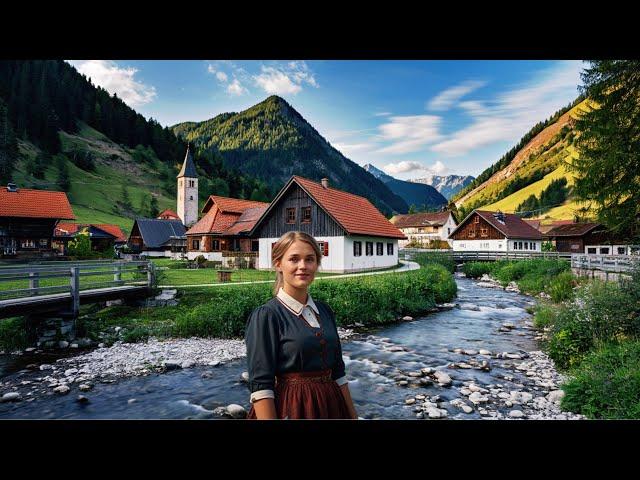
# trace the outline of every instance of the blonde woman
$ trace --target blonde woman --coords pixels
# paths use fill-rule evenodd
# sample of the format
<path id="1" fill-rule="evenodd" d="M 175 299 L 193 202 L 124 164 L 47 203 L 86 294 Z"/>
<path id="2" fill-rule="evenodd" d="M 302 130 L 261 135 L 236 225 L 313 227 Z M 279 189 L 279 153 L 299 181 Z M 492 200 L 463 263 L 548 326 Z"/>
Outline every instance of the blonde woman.
<path id="1" fill-rule="evenodd" d="M 245 335 L 252 406 L 247 418 L 254 419 L 321 419 L 358 418 L 350 395 L 334 313 L 328 305 L 322 302 L 315 302 L 307 292 L 321 261 L 321 253 L 317 243 L 313 237 L 303 232 L 293 231 L 283 235 L 272 249 L 272 263 L 276 270 L 276 279 L 273 298 L 253 311 L 248 320 Z"/>

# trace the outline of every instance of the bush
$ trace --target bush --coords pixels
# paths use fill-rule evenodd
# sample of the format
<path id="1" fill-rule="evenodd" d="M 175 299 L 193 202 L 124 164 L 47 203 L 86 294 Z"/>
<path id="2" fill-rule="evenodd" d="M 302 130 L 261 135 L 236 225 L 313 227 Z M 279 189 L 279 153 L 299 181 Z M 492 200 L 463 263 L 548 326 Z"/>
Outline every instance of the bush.
<path id="1" fill-rule="evenodd" d="M 491 274 L 494 266 L 491 262 L 468 262 L 463 265 L 462 270 L 465 275 L 470 278 L 478 278 L 485 274 Z"/>
<path id="2" fill-rule="evenodd" d="M 563 409 L 582 414 L 593 419 L 640 419 L 640 341 L 605 344 L 601 349 L 586 356 L 583 362 L 572 373 L 572 378 L 562 387 L 565 392 L 565 396 L 560 404 Z"/>
<path id="3" fill-rule="evenodd" d="M 122 341 L 125 343 L 134 343 L 148 340 L 150 333 L 149 329 L 145 326 L 137 326 L 130 328 L 125 328 L 121 334 Z"/>
<path id="4" fill-rule="evenodd" d="M 439 264 L 443 266 L 452 273 L 455 271 L 456 266 L 455 262 L 450 254 L 446 252 L 424 252 L 416 254 L 413 258 L 413 260 L 422 266 L 425 266 L 431 264 Z"/>
<path id="5" fill-rule="evenodd" d="M 15 317 L 6 319 L 0 320 L 0 348 L 11 351 L 28 347 L 32 341 L 26 327 L 26 319 L 23 317 Z"/>
<path id="6" fill-rule="evenodd" d="M 569 270 L 561 273 L 551 280 L 545 289 L 546 293 L 550 295 L 552 300 L 557 303 L 564 301 L 573 299 L 574 295 L 574 291 L 573 288 L 578 284 L 575 277 Z"/>
<path id="7" fill-rule="evenodd" d="M 534 309 L 533 313 L 534 315 L 534 327 L 540 329 L 547 327 L 552 325 L 556 317 L 557 313 L 557 306 L 546 304 L 538 304 Z"/>

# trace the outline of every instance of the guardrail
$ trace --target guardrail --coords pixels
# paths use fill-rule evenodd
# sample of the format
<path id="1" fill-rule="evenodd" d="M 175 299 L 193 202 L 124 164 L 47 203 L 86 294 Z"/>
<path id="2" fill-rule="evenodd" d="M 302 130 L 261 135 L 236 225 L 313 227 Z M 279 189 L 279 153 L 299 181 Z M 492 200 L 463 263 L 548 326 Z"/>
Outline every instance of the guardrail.
<path id="1" fill-rule="evenodd" d="M 573 254 L 571 261 L 572 268 L 584 270 L 596 270 L 614 273 L 631 272 L 636 265 L 640 264 L 640 257 L 636 255 L 601 255 Z"/>
<path id="2" fill-rule="evenodd" d="M 560 259 L 571 260 L 572 253 L 556 252 L 534 252 L 514 251 L 500 252 L 478 251 L 454 251 L 447 249 L 434 250 L 426 249 L 401 249 L 399 253 L 409 260 L 414 255 L 418 253 L 436 253 L 450 256 L 452 259 L 466 261 L 474 260 L 478 261 L 487 260 L 515 260 L 541 258 Z"/>
<path id="3" fill-rule="evenodd" d="M 0 300 L 8 300 L 29 297 L 42 297 L 46 295 L 65 293 L 69 292 L 72 303 L 72 311 L 77 312 L 79 308 L 80 296 L 81 291 L 92 289 L 112 289 L 116 287 L 131 286 L 144 286 L 151 289 L 155 284 L 155 266 L 151 261 L 115 262 L 54 262 L 44 265 L 27 265 L 5 266 L 0 267 Z"/>

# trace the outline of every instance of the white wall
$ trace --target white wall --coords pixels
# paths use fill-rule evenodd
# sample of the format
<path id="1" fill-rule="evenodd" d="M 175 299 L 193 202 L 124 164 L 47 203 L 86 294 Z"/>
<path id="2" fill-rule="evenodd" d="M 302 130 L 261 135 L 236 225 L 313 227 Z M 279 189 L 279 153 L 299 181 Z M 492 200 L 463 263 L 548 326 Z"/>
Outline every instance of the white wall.
<path id="1" fill-rule="evenodd" d="M 344 273 L 344 272 L 361 270 L 367 268 L 380 268 L 397 265 L 398 261 L 398 240 L 376 237 L 346 237 L 340 236 L 332 237 L 316 236 L 315 240 L 328 242 L 330 255 L 322 257 L 320 271 Z M 279 238 L 259 238 L 259 250 L 258 269 L 271 269 L 271 244 L 277 242 Z M 353 240 L 362 242 L 362 255 L 358 257 L 353 256 Z M 366 241 L 374 241 L 374 256 L 366 256 Z M 383 242 L 383 256 L 377 256 L 375 243 L 379 241 Z M 387 243 L 394 243 L 394 255 L 387 255 Z"/>
<path id="2" fill-rule="evenodd" d="M 491 240 L 483 239 L 471 239 L 467 240 L 453 240 L 453 251 L 502 251 L 529 252 L 533 251 L 537 252 L 541 252 L 541 241 L 539 240 L 520 239 L 516 240 L 510 239 Z M 516 242 L 522 243 L 522 249 L 515 249 L 513 243 Z M 528 248 L 524 248 L 526 244 L 528 242 Z"/>
<path id="3" fill-rule="evenodd" d="M 590 253 L 597 255 L 630 255 L 630 247 L 627 245 L 586 245 L 584 253 L 589 255 L 589 249 L 596 248 L 595 253 Z M 618 253 L 618 248 L 624 248 L 624 253 Z M 608 249 L 608 253 L 603 253 L 602 249 Z"/>
<path id="4" fill-rule="evenodd" d="M 442 240 L 448 241 L 449 245 L 452 246 L 454 240 L 449 239 L 449 234 L 454 231 L 457 226 L 454 219 L 452 214 L 450 214 L 449 217 L 444 225 L 442 230 L 441 235 Z"/>
<path id="5" fill-rule="evenodd" d="M 185 226 L 190 227 L 198 221 L 198 178 L 180 177 L 177 182 L 178 183 L 177 194 L 177 213 Z M 188 186 L 191 179 L 195 182 L 193 187 Z M 193 197 L 193 201 L 189 199 Z"/>
<path id="6" fill-rule="evenodd" d="M 216 260 L 223 261 L 222 252 L 216 252 L 194 251 L 188 251 L 187 254 L 187 260 L 193 260 L 199 256 L 204 256 L 206 260 L 212 261 Z"/>

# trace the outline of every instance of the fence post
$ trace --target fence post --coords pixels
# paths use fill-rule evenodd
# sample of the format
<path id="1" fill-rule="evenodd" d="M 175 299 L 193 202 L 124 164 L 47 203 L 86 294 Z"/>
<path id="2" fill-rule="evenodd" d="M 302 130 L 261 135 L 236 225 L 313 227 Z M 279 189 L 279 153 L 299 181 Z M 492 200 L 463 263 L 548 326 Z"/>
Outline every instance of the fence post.
<path id="1" fill-rule="evenodd" d="M 116 263 L 114 266 L 114 282 L 120 282 L 121 280 L 121 263 Z"/>
<path id="2" fill-rule="evenodd" d="M 71 310 L 74 318 L 78 316 L 80 304 L 80 267 L 71 267 L 70 271 L 71 273 L 70 281 L 71 305 Z"/>
<path id="3" fill-rule="evenodd" d="M 29 288 L 33 289 L 34 288 L 39 288 L 39 273 L 37 272 L 30 272 L 29 275 Z M 30 295 L 33 296 L 38 295 L 38 290 L 32 291 L 34 290 L 30 291 Z"/>
<path id="4" fill-rule="evenodd" d="M 155 272 L 154 265 L 152 261 L 149 261 L 148 264 L 147 274 L 147 278 L 148 288 L 153 288 L 155 285 Z"/>

